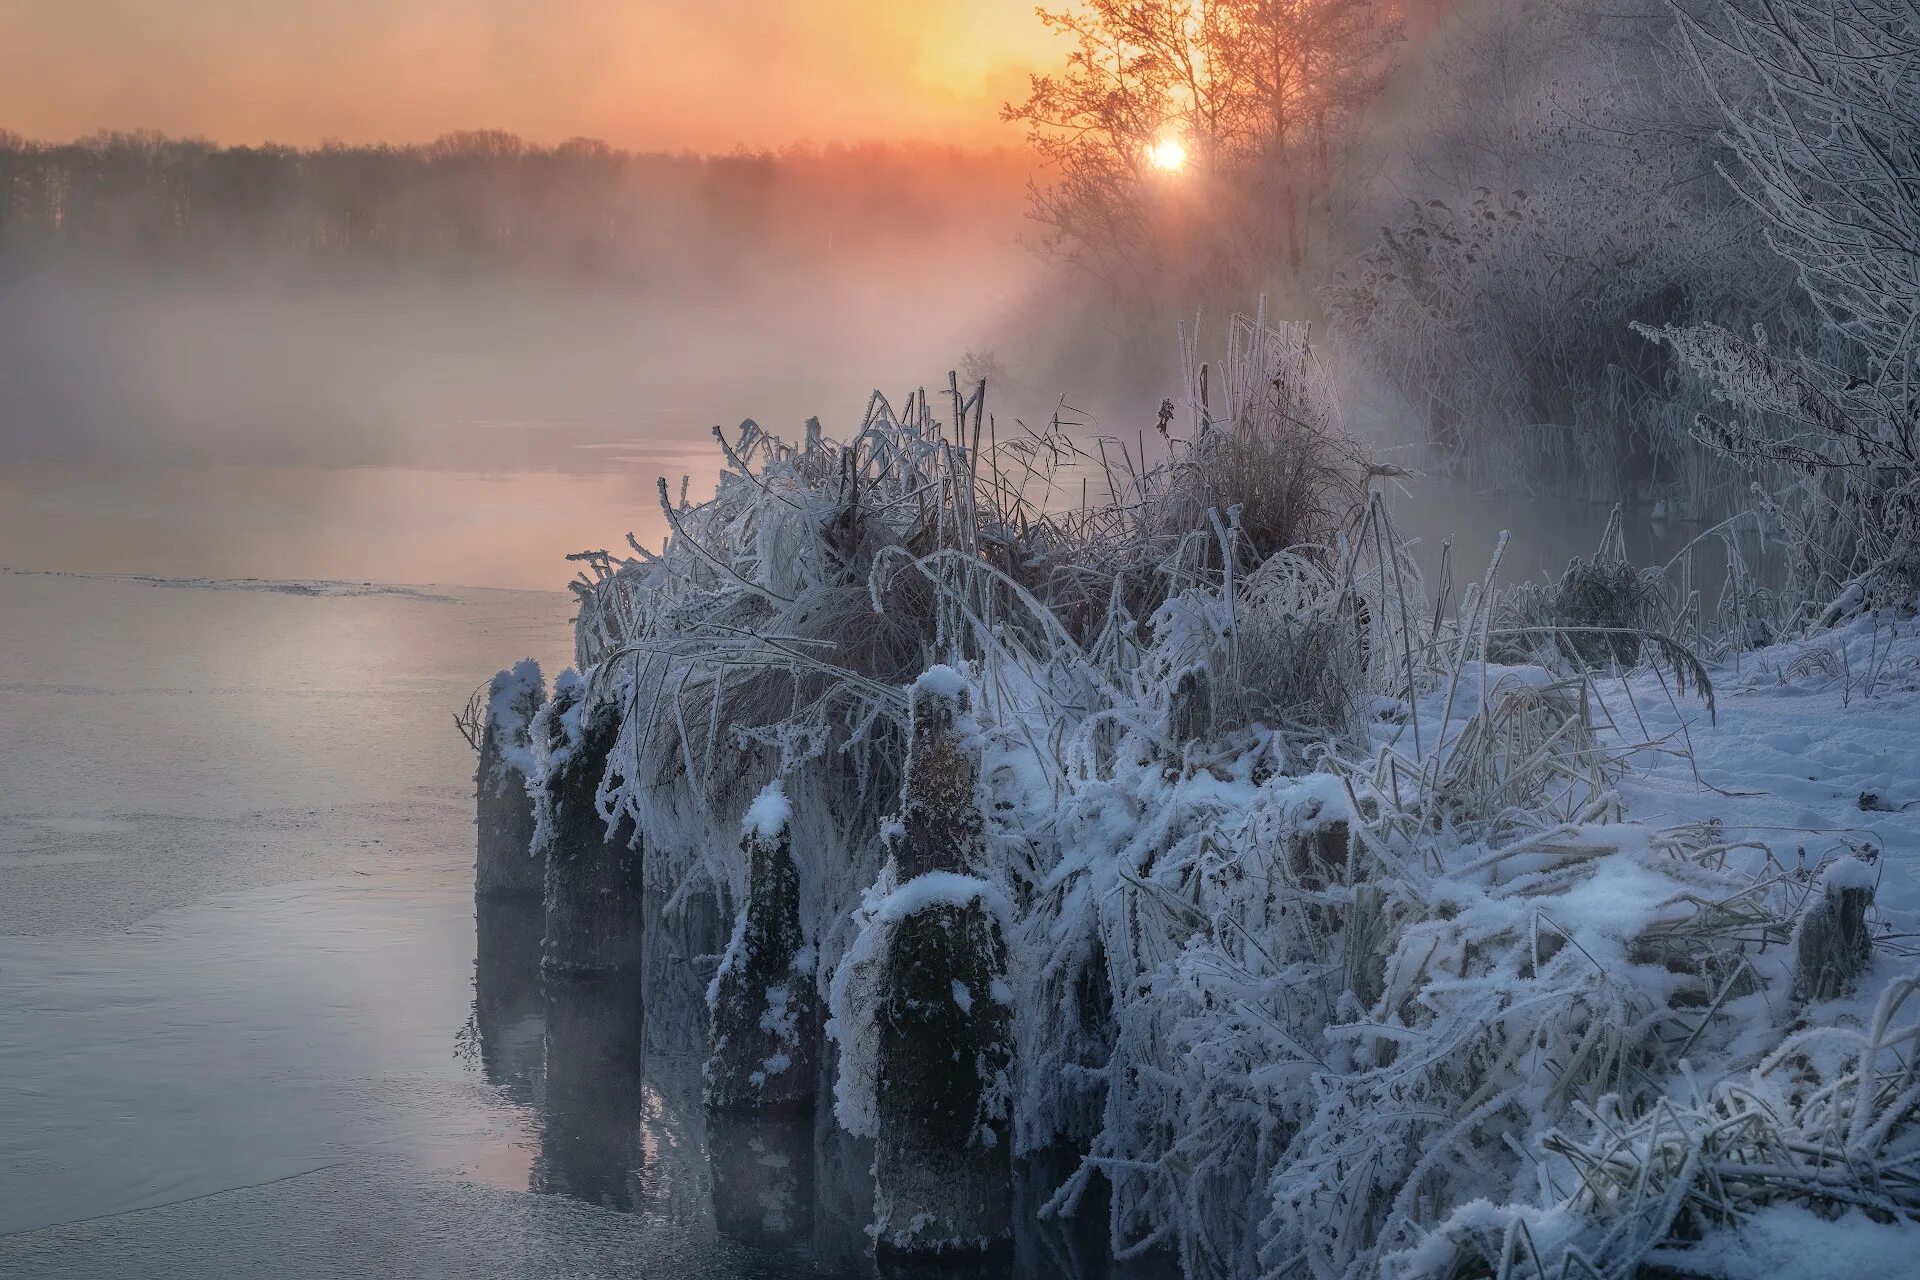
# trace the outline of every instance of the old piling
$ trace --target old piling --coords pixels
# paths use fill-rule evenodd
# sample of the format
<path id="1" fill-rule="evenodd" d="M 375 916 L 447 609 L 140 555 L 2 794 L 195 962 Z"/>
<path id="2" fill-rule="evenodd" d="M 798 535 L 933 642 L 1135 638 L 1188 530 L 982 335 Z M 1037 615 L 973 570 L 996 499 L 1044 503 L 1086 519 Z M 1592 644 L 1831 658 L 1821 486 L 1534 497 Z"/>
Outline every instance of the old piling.
<path id="1" fill-rule="evenodd" d="M 530 725 L 545 697 L 544 684 L 538 663 L 526 659 L 494 676 L 489 688 L 476 772 L 477 843 L 475 877 L 475 894 L 484 897 L 537 897 L 543 892 L 542 869 L 530 854 L 533 830 L 533 810 L 527 782 L 533 771 Z"/>
<path id="2" fill-rule="evenodd" d="M 1876 880 L 1872 866 L 1848 856 L 1830 866 L 1796 926 L 1793 937 L 1794 953 L 1794 977 L 1792 993 L 1797 1000 L 1821 1000 L 1834 998 L 1850 989 L 1871 958 L 1871 941 L 1865 914 L 1873 902 Z"/>
<path id="3" fill-rule="evenodd" d="M 912 727 L 896 862 L 901 883 L 882 908 L 888 927 L 875 1023 L 876 1249 L 892 1258 L 998 1251 L 1010 1247 L 1012 1182 L 1008 1082 L 1012 1056 L 1011 1001 L 998 892 L 978 876 L 981 853 L 981 819 L 976 794 L 977 750 L 964 733 L 969 694 L 958 674 L 937 666 L 915 683 L 911 703 Z"/>
<path id="4" fill-rule="evenodd" d="M 803 1112 L 812 1108 L 817 1090 L 819 1015 L 813 951 L 803 933 L 800 919 L 798 870 L 791 852 L 791 811 L 778 782 L 770 783 L 746 813 L 741 846 L 748 862 L 747 890 L 729 945 L 709 992 L 711 1023 L 704 1098 L 710 1109 Z"/>
<path id="5" fill-rule="evenodd" d="M 554 694 L 535 719 L 533 730 L 537 767 L 534 800 L 533 858 L 545 873 L 546 922 L 543 963 L 548 971 L 573 975 L 637 972 L 642 961 L 643 863 L 632 821 L 623 814 L 610 826 L 596 802 L 620 729 L 619 708 L 606 699 L 592 697 L 588 683 L 569 671 L 556 680 Z"/>

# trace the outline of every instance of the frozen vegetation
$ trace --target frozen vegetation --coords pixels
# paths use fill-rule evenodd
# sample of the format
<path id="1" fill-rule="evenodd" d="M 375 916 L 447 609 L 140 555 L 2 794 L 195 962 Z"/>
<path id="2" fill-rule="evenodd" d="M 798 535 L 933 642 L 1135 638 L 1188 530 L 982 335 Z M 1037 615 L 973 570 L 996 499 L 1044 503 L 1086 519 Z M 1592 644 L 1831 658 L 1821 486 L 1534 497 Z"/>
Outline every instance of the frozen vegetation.
<path id="1" fill-rule="evenodd" d="M 959 1015 L 992 1004 L 1010 1013 L 1011 1061 L 983 1063 L 982 1097 L 1002 1098 L 1014 1157 L 1078 1153 L 1044 1212 L 1071 1215 L 1091 1196 L 1109 1197 L 1116 1253 L 1171 1252 L 1189 1276 L 1631 1275 L 1643 1263 L 1710 1275 L 1821 1274 L 1835 1238 L 1867 1253 L 1918 1246 L 1916 995 L 1904 941 L 1919 920 L 1920 637 L 1910 608 L 1856 608 L 1838 627 L 1790 627 L 1775 596 L 1678 594 L 1679 567 L 1632 570 L 1610 542 L 1556 583 L 1498 591 L 1491 570 L 1422 583 L 1297 329 L 1237 320 L 1222 375 L 1194 371 L 1191 414 L 1159 465 L 1087 456 L 1062 437 L 990 430 L 975 398 L 911 396 L 899 412 L 880 396 L 845 444 L 814 431 L 791 445 L 749 424 L 723 443 L 730 466 L 711 500 L 670 504 L 675 532 L 662 551 L 591 557 L 580 590 L 579 660 L 626 710 L 616 755 L 637 765 L 602 795 L 605 816 L 634 822 L 650 877 L 679 899 L 749 900 L 753 849 L 790 831 L 801 931 L 784 952 L 828 993 L 837 1121 L 877 1133 L 874 964 L 890 928 L 931 908 L 982 907 L 1006 942 L 1005 981 L 950 986 Z M 956 730 L 978 756 L 968 867 L 907 875 L 913 815 L 898 816 L 912 694 L 956 699 Z M 1099 505 L 1059 501 L 1089 468 L 1114 496 Z M 1756 645 L 1747 618 L 1763 611 L 1790 639 Z M 715 992 L 747 953 L 736 931 Z"/>

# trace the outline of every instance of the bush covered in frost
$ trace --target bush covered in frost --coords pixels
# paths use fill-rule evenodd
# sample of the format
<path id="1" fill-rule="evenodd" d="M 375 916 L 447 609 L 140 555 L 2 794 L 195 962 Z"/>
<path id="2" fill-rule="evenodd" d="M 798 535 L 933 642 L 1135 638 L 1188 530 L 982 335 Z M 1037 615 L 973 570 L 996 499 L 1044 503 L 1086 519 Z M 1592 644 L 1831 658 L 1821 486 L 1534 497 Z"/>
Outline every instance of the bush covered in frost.
<path id="1" fill-rule="evenodd" d="M 1482 579 L 1431 597 L 1369 484 L 1372 467 L 1339 433 L 1339 408 L 1300 328 L 1237 318 L 1221 366 L 1189 360 L 1187 403 L 1162 409 L 1159 453 L 1001 425 L 985 413 L 984 387 L 873 401 L 851 436 L 783 441 L 751 423 L 720 443 L 729 464 L 710 500 L 662 499 L 672 530 L 662 549 L 583 556 L 578 656 L 598 691 L 626 709 L 602 806 L 639 826 L 650 888 L 674 903 L 745 893 L 741 820 L 771 780 L 785 797 L 806 947 L 830 1006 L 842 1122 L 872 1129 L 872 955 L 906 891 L 894 862 L 910 683 L 937 665 L 965 696 L 964 736 L 981 761 L 961 886 L 1002 921 L 1010 989 L 965 995 L 1011 1004 L 1012 1070 L 990 1092 L 1007 1100 L 1016 1155 L 1067 1146 L 1082 1156 L 1045 1211 L 1070 1215 L 1090 1195 L 1107 1195 L 1116 1253 L 1171 1252 L 1190 1277 L 1508 1274 L 1524 1236 L 1542 1266 L 1606 1245 L 1608 1275 L 1684 1237 L 1688 1217 L 1825 1187 L 1840 1156 L 1794 1147 L 1867 1088 L 1880 1119 L 1848 1131 L 1845 1168 L 1904 1159 L 1912 1108 L 1879 1084 L 1898 1034 L 1819 1058 L 1820 1085 L 1711 1090 L 1683 1108 L 1670 1093 L 1684 1062 L 1771 1021 L 1791 979 L 1781 959 L 1803 901 L 1779 867 L 1756 875 L 1714 828 L 1656 831 L 1624 821 L 1614 783 L 1641 742 L 1608 707 L 1589 668 L 1659 664 L 1674 696 L 1711 696 L 1704 668 L 1611 566 L 1560 584 L 1529 614 Z M 1760 1169 L 1774 1141 L 1795 1153 L 1795 1176 L 1708 1186 L 1685 1151 L 1723 1148 Z M 1920 1197 L 1882 1181 L 1876 1204 L 1912 1213 Z"/>

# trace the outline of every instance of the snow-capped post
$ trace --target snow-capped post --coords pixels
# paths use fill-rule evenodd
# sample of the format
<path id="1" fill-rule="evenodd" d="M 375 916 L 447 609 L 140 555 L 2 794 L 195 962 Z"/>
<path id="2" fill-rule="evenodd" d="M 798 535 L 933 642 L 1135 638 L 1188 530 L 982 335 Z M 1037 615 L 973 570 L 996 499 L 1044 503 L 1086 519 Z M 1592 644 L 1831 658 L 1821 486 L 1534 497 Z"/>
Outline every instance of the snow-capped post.
<path id="1" fill-rule="evenodd" d="M 1793 997 L 1799 1000 L 1822 1000 L 1834 998 L 1850 989 L 1871 958 L 1871 940 L 1865 915 L 1874 898 L 1876 879 L 1873 867 L 1857 858 L 1845 857 L 1826 868 L 1817 893 L 1802 914 L 1794 932 L 1794 968 Z"/>
<path id="2" fill-rule="evenodd" d="M 982 826 L 976 794 L 978 750 L 963 731 L 970 698 L 963 678 L 949 667 L 935 666 L 914 684 L 911 695 L 911 735 L 895 861 L 901 884 L 882 907 L 887 932 L 874 1017 L 875 1229 L 876 1249 L 893 1257 L 995 1251 L 1009 1246 L 1011 1226 L 1011 1137 L 1008 1104 L 1011 1057 L 1011 1003 L 999 892 L 978 877 Z"/>
<path id="3" fill-rule="evenodd" d="M 597 796 L 620 730 L 619 706 L 607 699 L 592 697 L 589 683 L 570 669 L 556 679 L 553 696 L 542 708 L 532 725 L 537 767 L 534 800 L 533 859 L 545 872 L 546 925 L 543 964 L 549 972 L 584 975 L 638 970 L 642 959 L 643 864 L 632 821 L 623 814 L 611 828 L 598 809 Z"/>
<path id="4" fill-rule="evenodd" d="M 499 897 L 519 896 L 536 897 L 542 893 L 542 867 L 530 856 L 534 813 L 527 783 L 533 772 L 530 727 L 546 695 L 539 664 L 529 657 L 496 674 L 490 683 L 476 771 L 477 837 L 475 891 L 478 896 Z"/>
<path id="5" fill-rule="evenodd" d="M 981 821 L 975 794 L 979 765 L 972 745 L 962 739 L 961 721 L 969 712 L 969 693 L 963 678 L 949 666 L 933 666 L 916 681 L 910 692 L 910 744 L 906 763 L 901 822 L 903 828 L 895 852 L 900 881 L 904 882 L 931 870 L 971 875 L 979 856 Z"/>
<path id="6" fill-rule="evenodd" d="M 741 847 L 748 861 L 747 890 L 728 946 L 709 990 L 711 1038 L 705 1078 L 705 1105 L 715 1110 L 804 1111 L 812 1109 L 818 1084 L 818 1003 L 813 947 L 807 943 L 800 922 L 798 871 L 791 850 L 791 807 L 778 780 L 769 782 L 746 812 Z"/>

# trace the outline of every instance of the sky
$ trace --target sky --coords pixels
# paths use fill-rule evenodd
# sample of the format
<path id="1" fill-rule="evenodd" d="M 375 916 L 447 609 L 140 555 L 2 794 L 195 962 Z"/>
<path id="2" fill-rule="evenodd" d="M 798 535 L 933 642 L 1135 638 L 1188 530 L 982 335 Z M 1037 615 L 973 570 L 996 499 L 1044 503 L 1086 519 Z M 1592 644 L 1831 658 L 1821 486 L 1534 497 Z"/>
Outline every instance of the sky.
<path id="1" fill-rule="evenodd" d="M 1018 130 L 997 120 L 1001 102 L 1023 96 L 1027 70 L 1059 59 L 1063 52 L 1033 14 L 1033 0 L 147 0 L 0 0 L 0 128 L 46 140 L 135 127 L 229 143 L 423 141 L 456 129 L 501 128 L 541 143 L 592 135 L 632 149 L 719 151 L 811 141 L 930 139 L 972 145 L 1019 142 Z"/>

